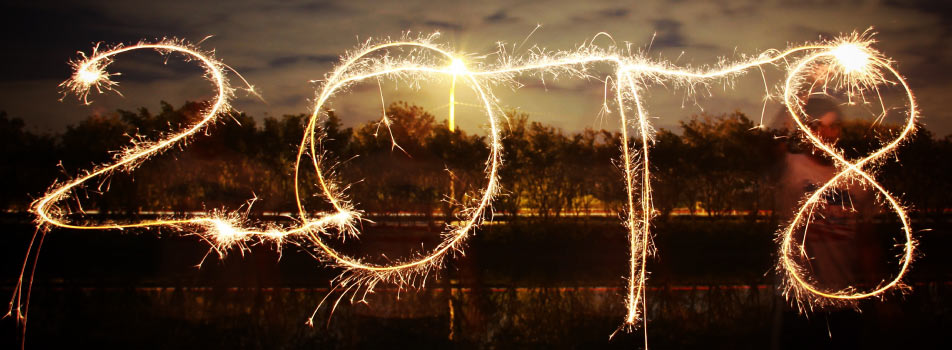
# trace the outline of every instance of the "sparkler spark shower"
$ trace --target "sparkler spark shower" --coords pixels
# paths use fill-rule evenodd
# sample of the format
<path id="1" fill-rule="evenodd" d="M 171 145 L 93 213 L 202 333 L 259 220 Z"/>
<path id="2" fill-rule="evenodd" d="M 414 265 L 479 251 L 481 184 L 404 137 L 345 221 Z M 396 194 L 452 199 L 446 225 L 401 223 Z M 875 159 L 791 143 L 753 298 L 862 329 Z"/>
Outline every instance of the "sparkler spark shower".
<path id="1" fill-rule="evenodd" d="M 786 296 L 802 306 L 825 305 L 874 296 L 900 286 L 911 261 L 915 244 L 907 215 L 897 199 L 876 182 L 868 166 L 893 152 L 914 128 L 917 111 L 912 91 L 886 58 L 871 48 L 869 36 L 855 34 L 838 39 L 790 48 L 784 51 L 770 50 L 759 55 L 705 69 L 680 68 L 669 62 L 658 62 L 615 46 L 603 48 L 586 43 L 571 51 L 553 52 L 534 50 L 522 57 L 509 57 L 501 46 L 498 62 L 464 61 L 461 55 L 433 43 L 436 36 L 368 43 L 342 57 L 342 63 L 323 78 L 296 155 L 294 177 L 298 224 L 289 228 L 250 222 L 242 213 L 215 213 L 183 219 L 165 219 L 115 224 L 86 225 L 67 221 L 68 208 L 61 203 L 78 188 L 95 178 L 101 179 L 116 171 L 130 171 L 150 157 L 183 143 L 227 112 L 233 91 L 226 78 L 225 65 L 204 52 L 180 41 L 170 40 L 97 50 L 72 63 L 76 73 L 61 86 L 88 103 L 88 92 L 113 90 L 117 85 L 106 70 L 116 54 L 142 49 L 179 53 L 202 64 L 218 95 L 202 119 L 183 130 L 125 149 L 116 160 L 66 182 L 54 184 L 46 194 L 31 205 L 37 217 L 39 241 L 30 244 L 34 263 L 46 231 L 53 227 L 87 230 L 118 229 L 141 227 L 173 227 L 199 236 L 211 244 L 211 249 L 220 255 L 259 242 L 273 242 L 276 246 L 291 243 L 310 250 L 320 261 L 343 270 L 333 288 L 342 292 L 335 305 L 348 294 L 351 301 L 361 300 L 380 283 L 421 286 L 430 272 L 439 268 L 449 254 L 460 251 L 474 228 L 480 225 L 494 197 L 500 192 L 498 171 L 503 159 L 498 108 L 492 87 L 501 84 L 518 85 L 517 78 L 525 73 L 554 76 L 565 74 L 577 78 L 606 78 L 606 110 L 610 100 L 618 114 L 622 138 L 622 163 L 626 190 L 626 211 L 623 221 L 629 232 L 630 261 L 626 300 L 627 312 L 620 330 L 634 329 L 645 310 L 646 259 L 653 253 L 651 222 L 654 213 L 649 154 L 653 132 L 645 106 L 644 91 L 653 83 L 693 90 L 696 86 L 734 77 L 766 65 L 787 65 L 786 79 L 779 93 L 804 138 L 837 162 L 838 173 L 818 189 L 807 195 L 791 223 L 779 232 L 780 258 L 778 269 L 785 276 Z M 326 236 L 357 236 L 362 213 L 344 198 L 344 187 L 326 175 L 331 166 L 320 155 L 320 124 L 329 100 L 359 82 L 383 78 L 401 80 L 417 86 L 435 76 L 451 78 L 449 128 L 455 130 L 455 96 L 458 85 L 473 90 L 487 116 L 490 150 L 485 173 L 486 185 L 461 213 L 459 224 L 447 224 L 442 242 L 431 251 L 387 265 L 373 264 L 344 254 L 327 245 Z M 806 256 L 805 245 L 794 238 L 795 233 L 808 228 L 810 214 L 823 203 L 821 194 L 848 181 L 858 181 L 876 189 L 902 222 L 906 241 L 896 277 L 869 291 L 845 290 L 829 291 L 818 288 L 796 259 Z M 861 95 L 889 84 L 903 88 L 908 99 L 908 119 L 900 135 L 863 159 L 850 161 L 830 143 L 817 137 L 805 123 L 801 90 L 807 87 L 809 93 L 841 91 Z M 304 207 L 301 173 L 309 168 L 315 172 L 319 189 L 334 211 L 318 214 Z M 9 310 L 25 324 L 29 290 L 27 265 L 28 255 Z M 591 65 L 604 62 L 615 67 L 610 76 L 596 77 Z M 820 88 L 807 77 L 821 65 L 829 68 Z"/>

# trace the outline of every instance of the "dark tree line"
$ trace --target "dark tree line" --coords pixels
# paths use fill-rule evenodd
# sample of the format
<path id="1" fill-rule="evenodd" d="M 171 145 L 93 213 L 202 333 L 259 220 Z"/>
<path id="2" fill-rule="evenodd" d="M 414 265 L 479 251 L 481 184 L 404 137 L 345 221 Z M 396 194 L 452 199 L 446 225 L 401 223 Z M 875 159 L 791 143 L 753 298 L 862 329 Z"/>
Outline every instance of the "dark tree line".
<path id="1" fill-rule="evenodd" d="M 118 173 L 89 185 L 66 204 L 73 208 L 112 213 L 132 214 L 147 211 L 183 212 L 227 208 L 233 210 L 257 197 L 250 209 L 257 212 L 294 212 L 294 161 L 307 119 L 306 114 L 264 118 L 261 124 L 246 114 L 232 113 L 189 143 L 148 160 L 130 174 Z M 451 219 L 486 184 L 485 171 L 489 150 L 487 136 L 452 130 L 418 106 L 395 102 L 386 109 L 387 120 L 345 128 L 336 114 L 329 110 L 321 126 L 321 167 L 344 188 L 342 192 L 362 210 L 374 215 L 412 214 Z M 680 123 L 680 131 L 660 129 L 651 150 L 655 206 L 663 217 L 679 210 L 693 215 L 701 210 L 710 215 L 771 215 L 779 162 L 785 149 L 810 148 L 788 131 L 761 128 L 740 112 L 717 115 L 698 115 Z M 617 215 L 625 203 L 625 189 L 619 165 L 622 138 L 619 132 L 587 129 L 570 135 L 553 126 L 529 120 L 526 114 L 510 112 L 504 126 L 504 165 L 501 169 L 502 194 L 493 204 L 495 212 L 514 216 L 556 217 L 598 214 Z M 187 103 L 178 109 L 164 102 L 158 114 L 144 109 L 90 117 L 54 136 L 30 132 L 23 121 L 0 113 L 0 151 L 4 158 L 0 207 L 21 212 L 55 180 L 63 180 L 97 164 L 112 161 L 116 152 L 137 139 L 150 140 L 197 120 L 204 109 L 203 103 Z M 903 162 L 887 161 L 878 166 L 881 182 L 920 213 L 938 215 L 951 206 L 947 194 L 952 192 L 951 167 L 945 159 L 952 155 L 952 137 L 937 138 L 921 127 L 894 157 Z M 897 127 L 854 121 L 845 123 L 839 145 L 851 158 L 870 153 L 881 142 L 874 136 L 895 134 Z M 329 209 L 316 187 L 316 177 L 309 161 L 299 172 L 306 208 L 313 210 Z"/>

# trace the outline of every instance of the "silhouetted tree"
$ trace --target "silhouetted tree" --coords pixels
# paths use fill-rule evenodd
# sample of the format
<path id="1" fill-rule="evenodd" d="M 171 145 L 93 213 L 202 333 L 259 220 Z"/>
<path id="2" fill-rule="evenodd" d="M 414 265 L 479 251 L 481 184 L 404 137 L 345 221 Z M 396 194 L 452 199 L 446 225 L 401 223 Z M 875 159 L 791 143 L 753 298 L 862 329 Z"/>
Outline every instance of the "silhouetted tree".
<path id="1" fill-rule="evenodd" d="M 294 174 L 301 139 L 313 137 L 322 174 L 343 186 L 341 195 L 355 200 L 359 208 L 377 216 L 403 212 L 425 215 L 431 223 L 433 214 L 440 212 L 444 221 L 455 220 L 464 204 L 471 204 L 485 185 L 489 148 L 486 136 L 450 130 L 420 107 L 401 102 L 388 105 L 385 119 L 346 129 L 335 111 L 324 111 L 315 135 L 303 135 L 308 116 L 301 114 L 264 118 L 260 127 L 253 117 L 237 112 L 219 117 L 218 121 L 179 147 L 152 157 L 128 173 L 120 172 L 90 182 L 61 205 L 106 213 L 137 213 L 141 211 L 169 211 L 182 212 L 223 208 L 235 211 L 251 198 L 257 198 L 253 211 L 296 212 Z M 694 116 L 680 124 L 680 134 L 663 128 L 654 135 L 651 152 L 655 208 L 665 217 L 678 208 L 701 209 L 718 216 L 745 210 L 753 216 L 772 209 L 773 173 L 784 147 L 808 150 L 813 147 L 791 133 L 759 128 L 741 112 L 728 114 Z M 502 141 L 504 162 L 500 170 L 502 193 L 493 206 L 515 219 L 525 211 L 541 219 L 560 217 L 567 213 L 585 216 L 597 207 L 617 215 L 625 207 L 626 189 L 618 163 L 622 141 L 620 133 L 588 129 L 568 135 L 554 126 L 531 121 L 526 113 L 509 112 Z M 3 170 L 3 207 L 25 211 L 32 197 L 40 194 L 57 176 L 57 161 L 62 160 L 60 179 L 113 160 L 117 152 L 138 142 L 152 141 L 199 121 L 208 106 L 206 102 L 189 102 L 177 108 L 163 102 L 157 115 L 144 108 L 91 116 L 55 136 L 36 135 L 26 130 L 23 121 L 0 113 L 0 150 L 7 161 Z M 921 127 L 894 155 L 876 164 L 875 173 L 884 186 L 920 212 L 938 217 L 952 204 L 945 194 L 952 190 L 946 156 L 952 154 L 952 137 L 938 139 Z M 865 157 L 899 134 L 899 126 L 848 120 L 836 145 L 850 160 Z M 318 186 L 308 147 L 303 156 L 298 183 L 307 212 L 332 209 Z"/>
<path id="2" fill-rule="evenodd" d="M 46 189 L 55 177 L 57 170 L 57 163 L 60 155 L 53 137 L 46 135 L 36 135 L 26 130 L 24 120 L 17 118 L 9 118 L 5 111 L 0 111 L 0 152 L 4 160 L 4 165 L 0 171 L 0 208 L 11 209 L 22 211 L 27 209 L 32 196 L 38 196 Z"/>

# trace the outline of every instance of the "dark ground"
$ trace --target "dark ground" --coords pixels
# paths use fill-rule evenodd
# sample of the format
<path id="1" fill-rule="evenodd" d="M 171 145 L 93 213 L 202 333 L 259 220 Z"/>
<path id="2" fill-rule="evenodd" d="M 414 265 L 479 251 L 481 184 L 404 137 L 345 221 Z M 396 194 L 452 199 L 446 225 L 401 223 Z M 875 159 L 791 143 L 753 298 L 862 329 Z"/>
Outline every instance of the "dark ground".
<path id="1" fill-rule="evenodd" d="M 345 300 L 329 318 L 329 307 L 319 309 L 313 329 L 303 324 L 323 297 L 335 270 L 323 267 L 306 254 L 288 249 L 280 256 L 263 246 L 243 255 L 234 253 L 221 262 L 211 256 L 201 270 L 194 267 L 208 249 L 198 238 L 151 231 L 117 233 L 54 230 L 47 238 L 38 266 L 27 335 L 27 348 L 119 348 L 162 349 L 208 348 L 265 349 L 330 348 L 642 348 L 642 330 L 608 339 L 624 318 L 623 278 L 627 273 L 627 245 L 624 232 L 614 220 L 590 218 L 542 222 L 497 223 L 480 229 L 465 252 L 422 289 L 398 292 L 389 286 L 379 287 L 366 304 L 350 304 Z M 920 256 L 906 280 L 913 287 L 910 292 L 862 302 L 858 310 L 826 310 L 800 315 L 777 295 L 771 271 L 774 259 L 773 223 L 735 219 L 675 218 L 656 223 L 658 257 L 649 265 L 648 332 L 650 348 L 887 348 L 949 348 L 952 342 L 946 335 L 952 327 L 952 257 L 943 254 L 952 242 L 947 223 L 928 222 L 915 225 L 933 229 L 918 233 Z M 436 235 L 419 228 L 389 226 L 369 229 L 366 238 L 342 248 L 355 253 L 398 255 L 408 247 L 431 246 Z M 4 295 L 10 295 L 32 230 L 27 217 L 5 216 L 2 225 L 5 236 L 0 254 Z M 12 319 L 0 320 L 0 348 L 18 347 L 18 337 Z M 891 244 L 889 224 L 880 224 L 884 248 Z"/>

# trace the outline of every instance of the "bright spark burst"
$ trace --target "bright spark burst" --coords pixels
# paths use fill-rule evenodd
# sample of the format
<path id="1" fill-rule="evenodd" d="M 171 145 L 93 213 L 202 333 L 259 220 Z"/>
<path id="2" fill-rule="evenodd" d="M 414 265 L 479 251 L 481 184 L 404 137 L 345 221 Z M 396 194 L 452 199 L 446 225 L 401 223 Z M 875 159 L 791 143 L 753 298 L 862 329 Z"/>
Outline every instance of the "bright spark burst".
<path id="1" fill-rule="evenodd" d="M 872 40 L 856 33 L 836 40 L 789 48 L 785 51 L 771 50 L 757 56 L 704 69 L 680 68 L 669 62 L 656 62 L 616 46 L 602 48 L 587 43 L 572 51 L 550 52 L 535 48 L 523 57 L 509 57 L 501 45 L 498 63 L 464 62 L 462 56 L 433 43 L 435 36 L 367 44 L 344 56 L 341 64 L 323 79 L 296 156 L 294 179 L 299 225 L 287 228 L 251 223 L 240 213 L 217 213 L 185 219 L 165 219 L 117 224 L 89 225 L 72 223 L 65 218 L 69 211 L 61 202 L 90 180 L 106 176 L 115 171 L 129 171 L 148 158 L 183 143 L 217 119 L 227 110 L 232 91 L 223 72 L 226 66 L 210 55 L 180 41 L 170 40 L 117 47 L 101 52 L 96 47 L 90 55 L 72 63 L 76 73 L 61 86 L 86 101 L 89 90 L 110 91 L 116 84 L 105 70 L 116 54 L 141 49 L 180 53 L 202 64 L 218 93 L 214 102 L 201 119 L 184 130 L 125 149 L 117 160 L 63 183 L 54 184 L 46 194 L 31 206 L 37 216 L 40 245 L 48 227 L 93 230 L 145 227 L 172 227 L 193 233 L 208 241 L 221 257 L 230 249 L 245 250 L 248 244 L 271 241 L 277 246 L 290 242 L 310 249 L 320 261 L 343 270 L 334 289 L 342 292 L 335 305 L 348 293 L 351 301 L 363 299 L 377 284 L 422 285 L 429 273 L 441 267 L 448 254 L 462 251 L 465 240 L 482 221 L 500 187 L 498 173 L 502 158 L 499 112 L 491 87 L 501 84 L 518 85 L 515 79 L 521 75 L 595 77 L 590 65 L 607 62 L 616 69 L 606 78 L 606 109 L 610 100 L 616 105 L 622 136 L 622 161 L 626 187 L 626 214 L 624 220 L 630 240 L 630 274 L 627 279 L 626 316 L 620 331 L 634 328 L 645 311 L 646 260 L 653 252 L 651 222 L 654 215 L 649 155 L 653 132 L 643 101 L 644 92 L 651 83 L 679 86 L 691 91 L 696 87 L 770 65 L 788 64 L 787 76 L 781 95 L 804 137 L 838 163 L 839 173 L 813 193 L 808 194 L 792 222 L 779 233 L 781 252 L 778 267 L 785 277 L 787 297 L 803 306 L 825 305 L 879 295 L 899 285 L 912 259 L 915 243 L 906 213 L 896 198 L 883 188 L 866 169 L 892 152 L 914 129 L 917 111 L 911 90 L 889 61 L 871 48 Z M 486 186 L 463 210 L 458 224 L 447 224 L 442 242 L 432 250 L 388 265 L 372 264 L 337 251 L 326 243 L 326 235 L 356 236 L 361 213 L 343 198 L 343 187 L 326 176 L 330 165 L 319 156 L 320 122 L 329 99 L 357 83 L 371 79 L 387 78 L 406 81 L 416 86 L 435 76 L 451 77 L 449 128 L 455 129 L 454 108 L 457 79 L 477 95 L 488 119 L 490 151 L 486 164 Z M 853 287 L 838 291 L 828 291 L 818 288 L 794 258 L 806 252 L 793 234 L 821 203 L 821 194 L 848 181 L 860 181 L 876 189 L 902 221 L 906 240 L 897 276 L 870 291 L 858 291 Z M 843 89 L 863 93 L 890 82 L 883 75 L 888 74 L 904 88 L 909 102 L 908 121 L 900 136 L 864 158 L 850 162 L 832 145 L 818 138 L 804 123 L 802 103 L 797 94 L 821 65 L 827 68 L 823 89 Z M 315 172 L 321 192 L 335 210 L 331 212 L 315 214 L 303 205 L 300 173 L 308 167 Z M 30 285 L 24 285 L 29 253 L 9 308 L 24 325 Z"/>
<path id="2" fill-rule="evenodd" d="M 85 86 L 90 86 L 96 84 L 102 77 L 102 72 L 100 71 L 92 70 L 88 67 L 84 67 L 77 71 L 76 81 Z"/>
<path id="3" fill-rule="evenodd" d="M 844 73 L 849 74 L 866 70 L 870 65 L 871 56 L 865 49 L 854 43 L 846 43 L 837 47 L 832 51 L 832 55 L 843 68 Z"/>

